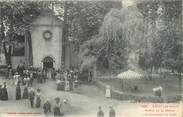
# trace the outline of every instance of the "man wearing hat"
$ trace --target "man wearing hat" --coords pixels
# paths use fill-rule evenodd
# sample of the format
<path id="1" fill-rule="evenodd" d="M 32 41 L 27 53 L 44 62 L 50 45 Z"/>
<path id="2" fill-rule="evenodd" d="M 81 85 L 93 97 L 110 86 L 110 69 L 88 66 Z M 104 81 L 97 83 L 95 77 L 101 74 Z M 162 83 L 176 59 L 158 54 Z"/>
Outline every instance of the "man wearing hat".
<path id="1" fill-rule="evenodd" d="M 35 93 L 34 89 L 31 87 L 30 86 L 29 93 L 29 99 L 31 106 L 32 109 L 34 107 L 34 103 Z"/>
<path id="2" fill-rule="evenodd" d="M 51 112 L 51 102 L 50 104 L 49 99 L 46 99 L 46 101 L 43 106 L 44 114 L 48 114 L 46 113 Z"/>
<path id="3" fill-rule="evenodd" d="M 104 117 L 104 112 L 102 110 L 101 106 L 99 106 L 99 111 L 97 113 L 97 117 Z"/>
<path id="4" fill-rule="evenodd" d="M 112 107 L 111 105 L 109 108 L 110 109 L 109 112 L 109 117 L 115 117 L 116 113 L 115 115 L 115 111 Z"/>

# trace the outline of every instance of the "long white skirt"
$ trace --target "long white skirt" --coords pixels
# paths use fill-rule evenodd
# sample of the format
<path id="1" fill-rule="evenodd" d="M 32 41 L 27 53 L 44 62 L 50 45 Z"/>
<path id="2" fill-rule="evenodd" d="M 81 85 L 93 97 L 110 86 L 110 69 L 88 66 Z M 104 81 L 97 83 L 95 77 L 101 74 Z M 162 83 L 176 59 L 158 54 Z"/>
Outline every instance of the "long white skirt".
<path id="1" fill-rule="evenodd" d="M 106 98 L 110 98 L 111 97 L 111 93 L 110 89 L 106 89 L 106 93 L 105 96 Z"/>
<path id="2" fill-rule="evenodd" d="M 50 70 L 47 74 L 47 78 L 50 79 L 52 78 Z"/>
<path id="3" fill-rule="evenodd" d="M 69 82 L 67 80 L 65 83 L 65 91 L 69 91 L 70 89 Z"/>

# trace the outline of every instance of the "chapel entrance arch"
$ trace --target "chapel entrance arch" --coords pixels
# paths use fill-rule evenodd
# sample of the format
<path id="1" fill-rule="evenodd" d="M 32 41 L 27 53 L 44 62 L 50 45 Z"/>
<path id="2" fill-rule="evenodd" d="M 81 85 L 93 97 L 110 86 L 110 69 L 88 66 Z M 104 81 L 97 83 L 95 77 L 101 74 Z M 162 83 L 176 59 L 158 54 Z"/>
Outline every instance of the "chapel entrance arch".
<path id="1" fill-rule="evenodd" d="M 43 68 L 48 69 L 49 69 L 54 67 L 54 63 L 53 65 L 54 61 L 53 58 L 49 56 L 46 57 L 42 60 L 43 64 Z"/>

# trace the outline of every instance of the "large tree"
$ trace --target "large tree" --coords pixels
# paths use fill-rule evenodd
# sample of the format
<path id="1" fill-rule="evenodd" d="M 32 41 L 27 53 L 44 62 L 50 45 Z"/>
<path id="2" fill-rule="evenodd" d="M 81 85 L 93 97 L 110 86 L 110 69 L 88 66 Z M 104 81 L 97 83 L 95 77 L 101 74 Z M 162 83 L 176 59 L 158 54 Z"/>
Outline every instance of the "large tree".
<path id="1" fill-rule="evenodd" d="M 84 42 L 91 39 L 94 35 L 98 34 L 98 31 L 100 27 L 102 24 L 104 17 L 109 10 L 113 7 L 121 7 L 121 3 L 120 2 L 106 1 L 75 1 L 77 2 L 72 1 L 68 1 L 65 6 L 66 12 L 64 17 L 66 17 L 65 21 L 66 29 L 67 27 L 66 37 L 66 41 L 72 41 L 75 45 L 77 51 L 79 51 L 79 45 L 83 44 L 83 42 Z"/>
<path id="2" fill-rule="evenodd" d="M 117 9 L 111 9 L 111 11 L 106 15 L 100 28 L 99 34 L 92 39 L 82 45 L 82 46 L 86 48 L 81 48 L 80 52 L 82 56 L 84 65 L 87 63 L 93 64 L 90 62 L 95 60 L 98 68 L 112 71 L 114 70 L 115 71 L 126 68 L 127 67 L 131 67 L 135 68 L 131 61 L 130 57 L 132 52 L 134 52 L 134 50 L 138 50 L 141 44 L 141 42 L 135 44 L 135 42 L 137 42 L 142 39 L 143 31 L 144 33 L 143 17 L 136 7 L 132 7 L 128 8 L 123 8 L 119 10 Z M 91 60 L 89 63 L 89 58 Z"/>
<path id="3" fill-rule="evenodd" d="M 54 10 L 53 7 L 54 4 L 58 4 L 58 2 L 48 2 L 40 1 L 36 2 L 30 1 L 22 1 L 10 2 L 2 1 L 1 3 L 0 1 L 1 13 L 1 43 L 3 44 L 4 48 L 4 52 L 6 60 L 6 64 L 9 65 L 11 64 L 11 42 L 12 44 L 17 35 L 21 35 L 25 36 L 28 41 L 29 46 L 31 49 L 31 39 L 29 31 L 31 27 L 31 23 L 41 12 L 43 10 L 46 8 L 51 8 L 49 9 Z M 10 45 L 9 48 L 9 50 L 6 46 L 6 45 Z M 30 51 L 32 50 L 30 49 L 29 49 Z M 61 4 L 60 1 L 59 3 Z M 28 52 L 31 53 L 33 52 Z"/>
<path id="4" fill-rule="evenodd" d="M 182 40 L 181 35 L 181 7 L 180 1 L 170 2 L 165 2 L 167 1 L 163 2 L 146 2 L 139 5 L 139 7 L 144 15 L 144 18 L 148 24 L 148 27 L 153 26 L 147 30 L 149 34 L 147 38 L 147 42 L 149 41 L 150 43 L 149 45 L 147 44 L 147 48 L 151 47 L 150 48 L 151 51 L 144 52 L 149 54 L 147 57 L 145 54 L 139 58 L 141 58 L 140 63 L 143 65 L 151 65 L 145 69 L 152 68 L 159 69 L 163 68 L 168 69 L 177 70 L 178 61 L 177 57 L 181 55 L 181 44 Z"/>

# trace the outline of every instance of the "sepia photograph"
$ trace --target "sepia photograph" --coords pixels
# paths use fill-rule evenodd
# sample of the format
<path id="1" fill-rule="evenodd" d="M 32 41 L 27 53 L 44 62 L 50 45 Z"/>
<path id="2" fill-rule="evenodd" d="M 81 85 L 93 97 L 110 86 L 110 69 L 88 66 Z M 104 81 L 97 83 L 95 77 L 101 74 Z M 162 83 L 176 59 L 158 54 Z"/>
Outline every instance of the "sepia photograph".
<path id="1" fill-rule="evenodd" d="M 183 117 L 183 20 L 183 4 L 182 0 L 52 0 L 0 0 L 0 117 Z"/>

